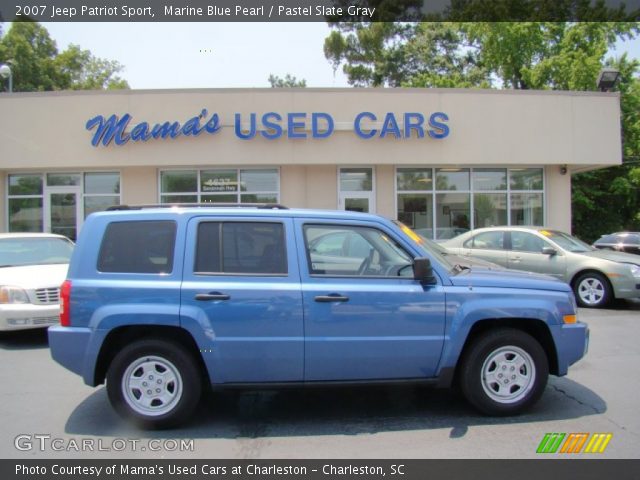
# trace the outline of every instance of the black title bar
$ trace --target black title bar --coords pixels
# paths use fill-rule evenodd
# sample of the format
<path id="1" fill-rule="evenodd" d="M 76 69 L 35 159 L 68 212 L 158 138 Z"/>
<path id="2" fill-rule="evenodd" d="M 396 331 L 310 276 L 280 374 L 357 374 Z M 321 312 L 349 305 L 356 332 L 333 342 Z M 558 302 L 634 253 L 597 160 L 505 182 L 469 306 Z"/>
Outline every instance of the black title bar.
<path id="1" fill-rule="evenodd" d="M 484 480 L 538 480 L 542 478 L 597 480 L 612 478 L 619 480 L 636 480 L 640 467 L 640 460 L 378 460 L 160 460 L 30 460 L 0 460 L 0 476 L 3 480 L 34 479 L 42 480 L 55 479 L 59 480 L 102 479 L 108 480 L 138 478 L 145 479 L 200 479 L 237 480 L 241 479 L 280 480 L 286 478 L 298 480 L 327 480 L 359 478 L 369 480 Z"/>
<path id="2" fill-rule="evenodd" d="M 448 21 L 640 21 L 640 0 L 514 0 L 269 0 L 59 0 L 52 2 L 33 0 L 0 0 L 0 21 L 34 20 L 40 22 L 289 22 L 307 22 L 311 21 L 334 22 Z"/>

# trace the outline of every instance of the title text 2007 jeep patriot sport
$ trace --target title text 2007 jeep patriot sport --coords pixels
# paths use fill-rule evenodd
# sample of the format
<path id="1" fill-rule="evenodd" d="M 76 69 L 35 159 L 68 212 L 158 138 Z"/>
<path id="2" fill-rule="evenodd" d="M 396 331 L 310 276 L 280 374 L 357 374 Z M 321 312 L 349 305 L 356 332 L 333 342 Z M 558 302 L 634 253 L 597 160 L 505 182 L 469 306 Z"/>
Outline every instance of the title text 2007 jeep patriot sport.
<path id="1" fill-rule="evenodd" d="M 61 325 L 49 328 L 51 356 L 93 386 L 106 382 L 109 399 L 119 413 L 147 427 L 164 428 L 183 422 L 193 411 L 207 382 L 214 387 L 332 382 L 420 381 L 446 387 L 456 381 L 470 404 L 488 415 L 517 414 L 534 403 L 542 394 L 549 374 L 562 375 L 587 352 L 587 325 L 576 321 L 576 304 L 569 285 L 545 276 L 454 265 L 427 246 L 407 226 L 373 215 L 349 212 L 262 208 L 177 206 L 172 208 L 125 207 L 89 216 L 79 237 L 61 293 Z"/>

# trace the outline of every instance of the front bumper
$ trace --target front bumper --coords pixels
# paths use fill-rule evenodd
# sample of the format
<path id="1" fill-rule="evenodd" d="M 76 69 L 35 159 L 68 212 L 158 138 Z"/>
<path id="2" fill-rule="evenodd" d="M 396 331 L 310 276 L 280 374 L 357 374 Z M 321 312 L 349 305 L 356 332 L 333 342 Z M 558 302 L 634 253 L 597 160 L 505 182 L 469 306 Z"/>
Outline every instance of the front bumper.
<path id="1" fill-rule="evenodd" d="M 588 350 L 590 333 L 587 324 L 580 322 L 573 324 L 565 324 L 552 327 L 551 332 L 555 343 L 558 360 L 558 376 L 562 376 L 567 374 L 569 366 L 575 363 L 586 355 Z"/>
<path id="2" fill-rule="evenodd" d="M 637 278 L 630 276 L 608 276 L 609 279 L 613 288 L 615 298 L 622 299 L 640 298 L 640 278 Z"/>
<path id="3" fill-rule="evenodd" d="M 0 330 L 6 331 L 11 330 L 18 330 L 38 328 L 45 328 L 59 323 L 59 304 L 47 305 L 21 304 L 2 304 L 0 307 Z"/>

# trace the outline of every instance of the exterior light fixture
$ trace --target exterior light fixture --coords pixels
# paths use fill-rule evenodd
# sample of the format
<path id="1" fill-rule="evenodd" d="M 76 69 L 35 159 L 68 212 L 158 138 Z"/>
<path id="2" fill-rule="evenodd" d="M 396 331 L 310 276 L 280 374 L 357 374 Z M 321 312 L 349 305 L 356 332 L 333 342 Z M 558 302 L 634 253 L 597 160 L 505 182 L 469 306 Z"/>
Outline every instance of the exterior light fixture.
<path id="1" fill-rule="evenodd" d="M 620 78 L 620 73 L 618 70 L 611 68 L 603 68 L 600 72 L 598 76 L 597 83 L 597 87 L 603 92 L 607 91 L 613 88 Z"/>
<path id="2" fill-rule="evenodd" d="M 4 78 L 8 78 L 8 93 L 12 93 L 13 86 L 12 81 L 12 72 L 10 66 L 6 64 L 2 64 L 1 66 L 0 64 L 0 77 Z"/>

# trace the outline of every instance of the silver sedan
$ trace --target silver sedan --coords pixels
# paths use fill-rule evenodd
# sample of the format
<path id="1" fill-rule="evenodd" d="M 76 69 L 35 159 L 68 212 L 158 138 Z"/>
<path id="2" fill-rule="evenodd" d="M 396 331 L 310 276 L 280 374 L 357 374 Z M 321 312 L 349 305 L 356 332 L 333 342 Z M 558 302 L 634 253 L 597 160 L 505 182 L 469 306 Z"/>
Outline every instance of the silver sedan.
<path id="1" fill-rule="evenodd" d="M 574 291 L 579 306 L 597 308 L 604 307 L 614 298 L 640 298 L 640 259 L 637 255 L 596 249 L 568 234 L 555 230 L 538 227 L 491 227 L 470 231 L 441 244 L 453 253 L 467 257 L 483 259 L 511 269 L 523 270 L 551 275 L 570 284 Z"/>

